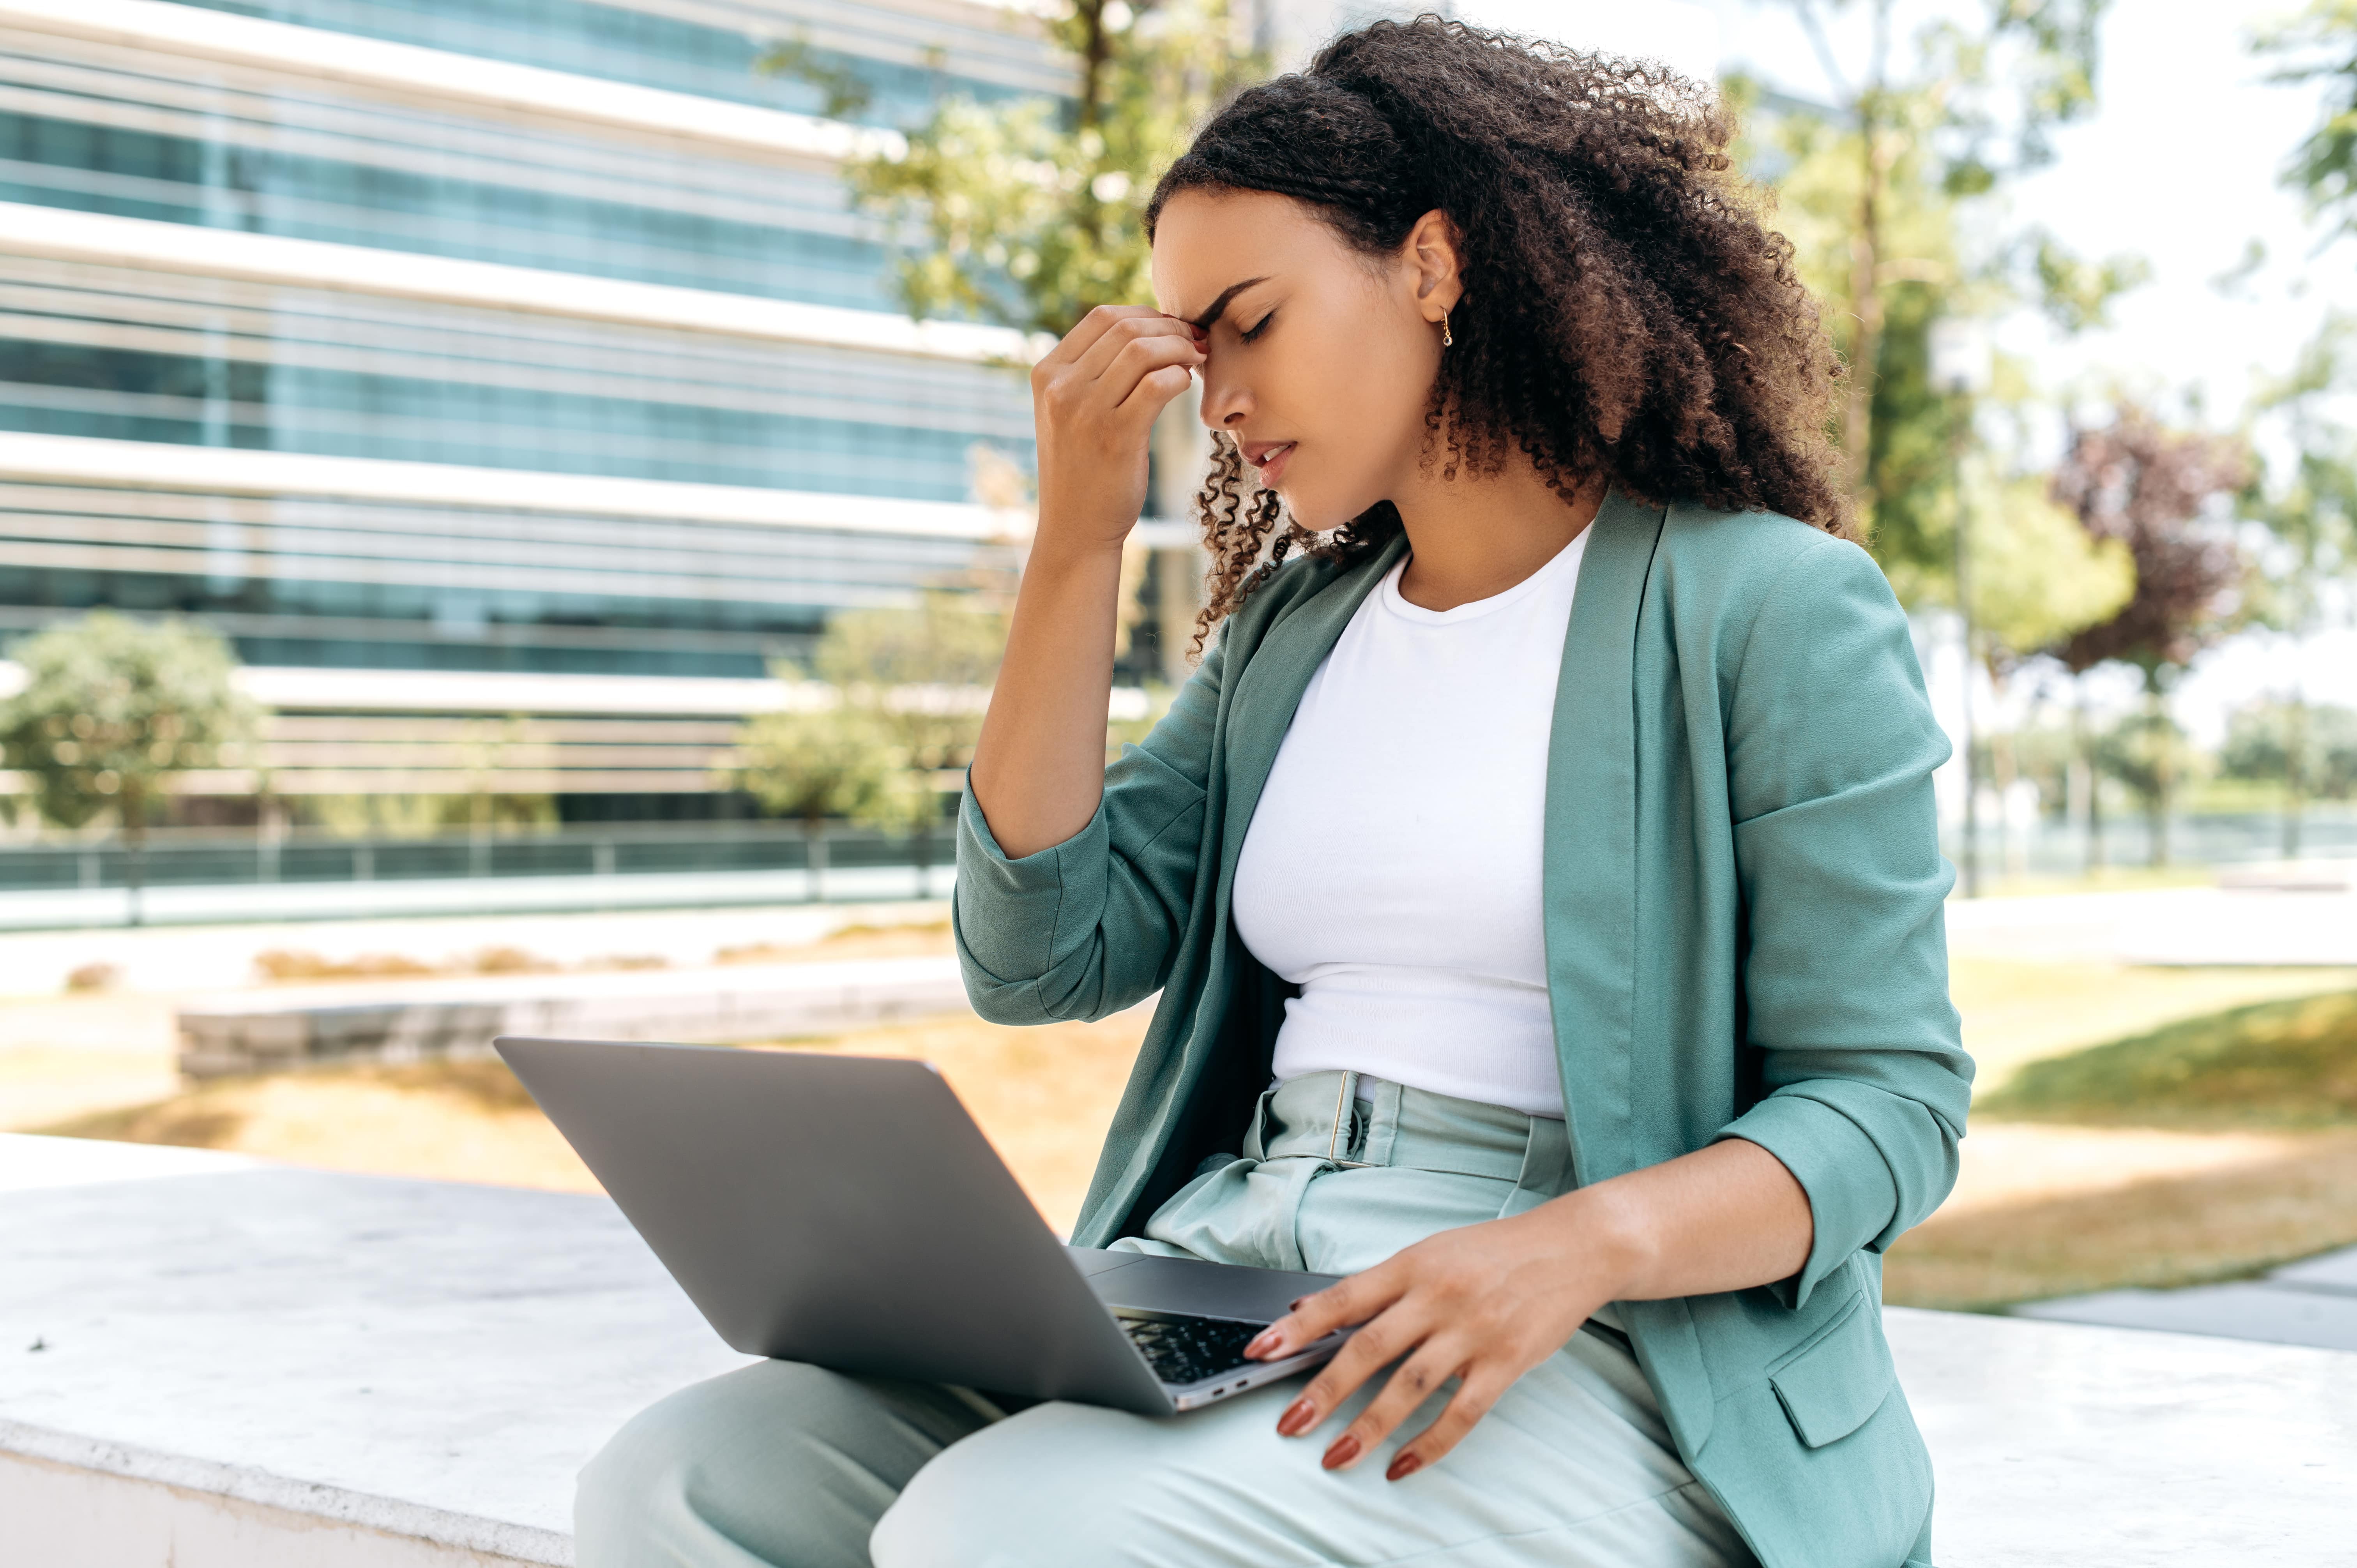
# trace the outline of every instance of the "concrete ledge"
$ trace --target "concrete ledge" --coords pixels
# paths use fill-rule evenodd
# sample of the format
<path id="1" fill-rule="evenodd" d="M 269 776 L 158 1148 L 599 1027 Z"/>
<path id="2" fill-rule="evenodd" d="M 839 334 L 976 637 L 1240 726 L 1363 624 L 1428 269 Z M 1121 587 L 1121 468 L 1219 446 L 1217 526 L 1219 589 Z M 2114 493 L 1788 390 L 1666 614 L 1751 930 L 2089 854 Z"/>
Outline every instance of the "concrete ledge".
<path id="1" fill-rule="evenodd" d="M 13 1552 L 26 1563 L 167 1564 L 172 1568 L 307 1568 L 328 1563 L 350 1568 L 497 1568 L 509 1564 L 571 1565 L 571 1538 L 553 1532 L 448 1515 L 385 1498 L 310 1486 L 265 1474 L 0 1422 L 0 1518 L 9 1520 Z"/>
<path id="2" fill-rule="evenodd" d="M 22 1560 L 138 1568 L 451 1568 L 457 1564 L 570 1563 L 570 1498 L 576 1469 L 628 1416 L 672 1390 L 745 1363 L 718 1342 L 605 1198 L 231 1165 L 145 1169 L 105 1176 L 106 1146 L 0 1135 L 0 1170 L 18 1176 L 0 1209 L 0 1510 L 8 1542 L 72 1542 Z M 1886 1315 L 1903 1383 L 1935 1457 L 1941 1568 L 2132 1568 L 2188 1563 L 2318 1568 L 2349 1562 L 2349 1499 L 2357 1471 L 2357 1354 L 2160 1333 L 1894 1309 Z M 51 1156 L 77 1162 L 81 1182 L 29 1182 Z"/>
<path id="3" fill-rule="evenodd" d="M 486 1054 L 499 1034 L 617 1039 L 735 1043 L 825 1033 L 882 1022 L 967 1010 L 967 994 L 954 957 L 923 957 L 845 962 L 728 966 L 692 970 L 485 976 L 406 982 L 378 987 L 341 984 L 297 987 L 185 1004 L 178 1014 L 180 1069 L 195 1079 L 272 1071 L 322 1062 L 358 1059 L 401 1060 Z"/>

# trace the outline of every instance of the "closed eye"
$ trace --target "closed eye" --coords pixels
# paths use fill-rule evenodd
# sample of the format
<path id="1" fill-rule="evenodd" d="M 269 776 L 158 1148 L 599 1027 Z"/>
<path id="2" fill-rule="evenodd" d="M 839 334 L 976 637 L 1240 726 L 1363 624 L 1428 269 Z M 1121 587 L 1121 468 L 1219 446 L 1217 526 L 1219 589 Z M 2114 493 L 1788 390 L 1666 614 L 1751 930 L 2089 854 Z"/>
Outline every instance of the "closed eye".
<path id="1" fill-rule="evenodd" d="M 1261 318 L 1260 322 L 1249 329 L 1239 333 L 1240 340 L 1248 343 L 1255 340 L 1265 331 L 1274 318 L 1275 312 L 1273 310 Z"/>

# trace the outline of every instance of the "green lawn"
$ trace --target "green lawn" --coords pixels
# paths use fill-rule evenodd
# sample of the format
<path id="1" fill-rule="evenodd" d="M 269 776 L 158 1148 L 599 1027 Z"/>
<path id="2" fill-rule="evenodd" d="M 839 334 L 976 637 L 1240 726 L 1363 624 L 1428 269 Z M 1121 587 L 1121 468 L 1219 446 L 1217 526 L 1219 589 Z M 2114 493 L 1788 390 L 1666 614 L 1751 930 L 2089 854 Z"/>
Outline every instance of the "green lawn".
<path id="1" fill-rule="evenodd" d="M 2004 1206 L 1938 1214 L 1892 1247 L 1886 1266 L 1886 1299 L 1905 1305 L 1981 1309 L 2034 1298 L 2135 1285 L 2165 1287 L 2244 1275 L 2304 1256 L 2357 1243 L 2357 991 L 2347 990 L 2231 1007 L 2022 1066 L 1974 1106 L 1975 1123 L 2038 1122 L 2075 1127 L 2279 1134 L 2266 1155 L 2222 1168 L 2147 1177 L 2104 1191 L 2054 1193 Z"/>
<path id="2" fill-rule="evenodd" d="M 2357 1124 L 2357 990 L 2254 1004 L 2179 1022 L 2089 1049 L 2023 1065 L 2001 1088 L 1979 1101 L 1975 1113 L 1998 1120 L 2030 1120 L 2083 1124 L 2229 1129 L 2313 1129 Z"/>

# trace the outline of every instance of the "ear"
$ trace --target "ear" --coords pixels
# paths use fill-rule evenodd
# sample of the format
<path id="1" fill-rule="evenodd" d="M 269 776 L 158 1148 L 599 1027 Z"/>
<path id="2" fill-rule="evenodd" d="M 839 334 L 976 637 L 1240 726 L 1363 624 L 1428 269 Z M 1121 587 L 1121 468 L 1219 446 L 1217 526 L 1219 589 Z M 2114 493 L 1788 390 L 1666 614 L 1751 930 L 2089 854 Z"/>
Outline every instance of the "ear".
<path id="1" fill-rule="evenodd" d="M 1433 209 L 1421 216 L 1412 228 L 1402 248 L 1402 258 L 1413 280 L 1417 303 L 1426 319 L 1437 325 L 1460 301 L 1463 293 L 1458 231 L 1443 210 Z"/>

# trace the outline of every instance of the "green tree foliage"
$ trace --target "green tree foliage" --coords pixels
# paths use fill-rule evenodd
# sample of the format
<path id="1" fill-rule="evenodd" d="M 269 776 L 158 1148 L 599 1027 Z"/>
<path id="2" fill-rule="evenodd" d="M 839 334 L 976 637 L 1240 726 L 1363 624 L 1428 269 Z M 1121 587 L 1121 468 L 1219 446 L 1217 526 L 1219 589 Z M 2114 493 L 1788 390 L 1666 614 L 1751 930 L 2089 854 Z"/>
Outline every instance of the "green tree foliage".
<path id="1" fill-rule="evenodd" d="M 2275 80 L 2291 83 L 2314 83 L 2324 89 L 2323 114 L 2315 130 L 2296 149 L 2283 172 L 2285 182 L 2306 196 L 2311 214 L 2336 233 L 2357 231 L 2357 0 L 2312 0 L 2293 19 L 2261 32 L 2256 43 L 2261 53 L 2277 63 Z"/>
<path id="2" fill-rule="evenodd" d="M 177 773 L 233 763 L 258 729 L 259 712 L 231 683 L 235 657 L 221 637 L 178 619 L 143 623 L 101 609 L 25 639 L 10 651 L 26 671 L 27 684 L 0 707 L 0 744 L 9 766 L 29 783 L 33 804 L 45 822 L 75 830 L 109 816 L 119 824 L 131 851 L 132 920 L 139 920 L 145 832 Z"/>
<path id="3" fill-rule="evenodd" d="M 2000 673 L 2083 629 L 2115 617 L 2133 598 L 2136 584 L 2135 564 L 2125 540 L 2091 535 L 2075 515 L 2050 499 L 2045 481 L 2026 476 L 2000 481 L 1976 477 L 1967 478 L 1964 499 L 1973 512 L 1971 596 L 1975 628 L 1994 669 Z"/>
<path id="4" fill-rule="evenodd" d="M 737 743 L 741 762 L 731 780 L 771 814 L 800 818 L 812 838 L 814 870 L 823 871 L 822 822 L 835 817 L 894 831 L 923 830 L 939 818 L 938 776 L 969 761 L 1005 643 L 1004 619 L 985 595 L 932 589 L 914 607 L 856 610 L 836 616 L 814 652 L 810 673 L 826 684 L 830 705 L 759 715 L 742 727 Z M 778 679 L 798 684 L 806 679 L 802 669 L 782 661 L 772 667 Z"/>
<path id="5" fill-rule="evenodd" d="M 2265 525 L 2268 540 L 2255 556 L 2253 618 L 2285 633 L 2292 644 L 2295 671 L 2278 726 L 2287 751 L 2276 780 L 2284 787 L 2282 852 L 2288 857 L 2300 853 L 2304 809 L 2323 762 L 2309 750 L 2318 736 L 2307 718 L 2305 690 L 2296 671 L 2306 666 L 2306 642 L 2346 609 L 2346 589 L 2357 576 L 2357 433 L 2340 416 L 2357 390 L 2357 319 L 2336 311 L 2302 351 L 2289 374 L 2263 388 L 2254 405 L 2255 423 L 2281 439 L 2266 444 L 2277 449 L 2276 459 L 2255 470 L 2243 499 L 2245 514 Z"/>
<path id="6" fill-rule="evenodd" d="M 2080 432 L 2054 478 L 2054 499 L 2075 514 L 2091 537 L 2125 543 L 2135 565 L 2135 592 L 2115 615 L 2079 631 L 2060 647 L 2059 657 L 2074 674 L 2108 660 L 2135 666 L 2157 696 L 2201 649 L 2241 624 L 2246 561 L 2217 515 L 2217 503 L 2238 496 L 2249 480 L 2248 451 L 2239 439 L 2168 429 L 2139 410 L 2129 408 L 2109 427 Z"/>
<path id="7" fill-rule="evenodd" d="M 2357 711 L 2340 705 L 2272 701 L 2252 703 L 2231 714 L 2226 739 L 2219 756 L 2220 770 L 2225 777 L 2276 785 L 2290 798 L 2346 800 L 2357 796 Z"/>
<path id="8" fill-rule="evenodd" d="M 2216 516 L 2216 502 L 2238 495 L 2249 479 L 2248 454 L 2240 440 L 2170 430 L 2132 407 L 2107 428 L 2080 432 L 2054 478 L 2053 499 L 2072 510 L 2091 538 L 2124 544 L 2135 566 L 2134 592 L 2115 614 L 2072 635 L 2054 650 L 2073 675 L 2112 660 L 2135 667 L 2145 680 L 2145 709 L 2104 736 L 2089 735 L 2093 766 L 2125 783 L 2142 803 L 2152 828 L 2152 864 L 2167 863 L 2169 804 L 2190 770 L 2191 755 L 2164 703 L 2168 687 L 2197 653 L 2242 622 L 2245 558 Z"/>
<path id="9" fill-rule="evenodd" d="M 832 706 L 762 714 L 747 722 L 737 742 L 741 760 L 735 781 L 771 814 L 797 818 L 813 832 L 828 818 L 840 818 L 891 829 L 909 828 L 925 822 L 926 792 L 902 748 L 871 709 L 839 703 Z M 775 671 L 781 679 L 799 681 L 801 671 L 787 664 Z"/>
<path id="10" fill-rule="evenodd" d="M 2015 232 L 1981 260 L 1967 260 L 1959 234 L 1964 206 L 2050 161 L 2051 129 L 2088 113 L 2094 102 L 2096 31 L 2106 0 L 2004 0 L 1971 20 L 1934 7 L 1903 46 L 1893 37 L 1901 21 L 1900 0 L 1788 1 L 1818 51 L 1830 102 L 1823 109 L 1766 96 L 1751 82 L 1729 82 L 1730 99 L 1749 119 L 1744 163 L 1776 189 L 1775 224 L 1794 242 L 1798 269 L 1818 298 L 1850 374 L 1838 431 L 1871 547 L 1910 605 L 1953 604 L 1955 454 L 1970 441 L 1971 402 L 1942 392 L 1931 381 L 1931 331 L 1941 318 L 1986 317 L 2017 303 L 2036 302 L 2065 331 L 2103 324 L 2112 297 L 2143 279 L 2144 264 L 2131 256 L 2086 263 L 2039 231 Z M 1842 12 L 1862 13 L 1868 48 L 1862 73 L 1842 66 L 1827 22 Z M 1996 395 L 2019 395 L 2018 374 L 2002 366 Z M 2108 571 L 2093 564 L 2087 595 L 2098 597 Z"/>
<path id="11" fill-rule="evenodd" d="M 2141 708 L 2091 736 L 2090 759 L 2096 773 L 2116 780 L 2134 798 L 2147 823 L 2152 865 L 2166 865 L 2169 857 L 2169 811 L 2178 793 L 2193 780 L 2201 759 L 2164 704 L 2154 697 Z"/>
<path id="12" fill-rule="evenodd" d="M 2279 426 L 2290 460 L 2255 468 L 2243 501 L 2247 514 L 2266 526 L 2274 548 L 2260 553 L 2255 613 L 2269 624 L 2303 639 L 2321 628 L 2333 609 L 2332 587 L 2357 575 L 2357 433 L 2338 415 L 2357 393 L 2357 317 L 2335 311 L 2300 354 L 2289 374 L 2264 387 L 2255 403 L 2255 419 Z"/>
<path id="13" fill-rule="evenodd" d="M 969 316 L 1060 336 L 1096 306 L 1150 299 L 1141 202 L 1196 123 L 1231 91 L 1265 73 L 1263 60 L 1243 46 L 1227 0 L 1069 0 L 1045 25 L 1075 64 L 1075 95 L 1071 101 L 984 104 L 962 97 L 944 100 L 928 122 L 909 133 L 904 156 L 879 155 L 848 165 L 846 176 L 860 204 L 926 240 L 898 261 L 899 292 L 912 317 Z"/>
<path id="14" fill-rule="evenodd" d="M 908 766 L 928 773 L 962 767 L 970 759 L 986 698 L 1003 654 L 1006 632 L 1004 618 L 981 595 L 938 589 L 926 591 L 914 609 L 880 608 L 848 612 L 835 617 L 815 652 L 812 673 L 841 693 L 846 703 L 866 713 L 908 758 Z"/>

